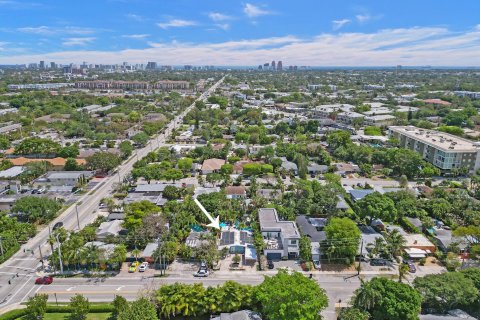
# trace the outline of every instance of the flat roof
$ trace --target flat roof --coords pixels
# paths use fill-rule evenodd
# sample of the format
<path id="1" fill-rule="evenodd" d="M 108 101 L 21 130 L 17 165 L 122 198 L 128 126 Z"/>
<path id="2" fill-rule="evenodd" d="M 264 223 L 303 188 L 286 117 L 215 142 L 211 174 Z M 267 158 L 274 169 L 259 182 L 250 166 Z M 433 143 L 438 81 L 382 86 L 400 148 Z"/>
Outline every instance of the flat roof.
<path id="1" fill-rule="evenodd" d="M 475 152 L 479 150 L 480 145 L 476 145 L 473 141 L 439 131 L 424 129 L 412 126 L 390 126 L 389 130 L 406 136 L 415 140 L 420 141 L 428 145 L 446 152 Z"/>
<path id="2" fill-rule="evenodd" d="M 279 229 L 282 233 L 284 238 L 300 238 L 300 234 L 296 225 L 294 221 L 280 221 L 277 214 L 276 209 L 272 208 L 260 208 L 258 213 L 260 224 L 262 231 L 270 231 L 267 229 Z"/>
<path id="3" fill-rule="evenodd" d="M 22 166 L 14 166 L 10 168 L 2 171 L 0 171 L 0 178 L 12 178 L 17 176 L 23 172 L 24 171 L 24 167 Z"/>

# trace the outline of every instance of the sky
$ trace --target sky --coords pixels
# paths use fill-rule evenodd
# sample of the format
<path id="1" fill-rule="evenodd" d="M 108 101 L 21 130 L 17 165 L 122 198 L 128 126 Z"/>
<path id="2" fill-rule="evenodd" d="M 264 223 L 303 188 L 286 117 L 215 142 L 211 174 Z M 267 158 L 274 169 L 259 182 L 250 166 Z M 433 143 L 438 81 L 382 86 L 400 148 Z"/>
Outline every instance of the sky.
<path id="1" fill-rule="evenodd" d="M 0 64 L 30 63 L 42 60 L 65 64 L 70 63 L 145 63 L 152 60 L 162 65 L 198 65 L 253 66 L 272 61 L 283 61 L 283 65 L 332 66 L 422 66 L 480 66 L 480 0 L 368 0 L 361 1 L 339 0 L 245 0 L 82 0 L 0 0 Z"/>

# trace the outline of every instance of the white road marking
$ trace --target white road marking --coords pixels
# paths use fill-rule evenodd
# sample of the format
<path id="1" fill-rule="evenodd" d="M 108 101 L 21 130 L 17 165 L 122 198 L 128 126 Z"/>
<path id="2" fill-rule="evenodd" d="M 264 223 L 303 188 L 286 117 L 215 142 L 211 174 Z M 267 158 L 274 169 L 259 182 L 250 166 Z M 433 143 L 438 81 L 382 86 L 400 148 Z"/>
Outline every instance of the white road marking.
<path id="1" fill-rule="evenodd" d="M 125 287 L 126 286 L 121 286 L 117 288 L 116 291 L 120 291 L 121 289 Z"/>
<path id="2" fill-rule="evenodd" d="M 67 291 L 71 291 L 75 288 L 77 287 L 75 286 L 71 287 L 70 287 L 65 290 Z"/>
<path id="3" fill-rule="evenodd" d="M 37 287 L 33 286 L 25 295 L 20 301 L 21 302 L 23 302 L 27 297 L 28 296 L 29 296 L 33 289 L 34 291 L 35 287 L 36 289 L 35 293 L 39 292 L 37 291 L 44 285 L 41 285 Z"/>
<path id="4" fill-rule="evenodd" d="M 17 292 L 11 296 L 10 297 L 10 298 L 5 301 L 7 302 L 9 301 L 18 294 L 29 282 L 33 276 L 29 276 L 27 281 L 25 281 L 23 285 L 18 289 L 20 290 L 17 290 Z"/>

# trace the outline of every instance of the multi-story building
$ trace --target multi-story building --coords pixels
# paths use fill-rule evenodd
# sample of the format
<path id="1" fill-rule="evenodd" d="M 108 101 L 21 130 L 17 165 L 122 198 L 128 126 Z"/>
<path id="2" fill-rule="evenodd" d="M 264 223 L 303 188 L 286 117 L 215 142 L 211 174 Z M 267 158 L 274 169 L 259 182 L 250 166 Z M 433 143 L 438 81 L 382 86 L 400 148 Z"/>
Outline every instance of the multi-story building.
<path id="1" fill-rule="evenodd" d="M 283 70 L 283 66 L 282 61 L 278 61 L 277 66 L 277 71 L 282 71 Z"/>
<path id="2" fill-rule="evenodd" d="M 377 114 L 379 115 L 366 116 L 364 119 L 364 124 L 370 126 L 374 126 L 381 127 L 385 126 L 392 125 L 396 119 L 396 117 L 392 115 L 386 114 Z"/>
<path id="3" fill-rule="evenodd" d="M 272 208 L 259 208 L 258 214 L 260 225 L 260 230 L 266 246 L 264 250 L 267 259 L 280 259 L 284 257 L 295 259 L 299 254 L 299 249 L 300 233 L 295 222 L 293 221 L 281 221 L 278 216 L 276 209 Z"/>
<path id="4" fill-rule="evenodd" d="M 124 89 L 147 90 L 151 89 L 168 90 L 185 90 L 189 88 L 189 81 L 175 81 L 165 80 L 159 81 L 154 84 L 150 84 L 149 82 L 139 81 L 111 81 L 97 80 L 95 81 L 84 81 L 76 82 L 75 85 L 76 88 L 92 89 L 93 90 L 98 89 L 102 90 L 109 89 Z"/>
<path id="5" fill-rule="evenodd" d="M 411 126 L 391 126 L 389 129 L 389 135 L 397 139 L 401 147 L 413 150 L 421 154 L 424 159 L 444 171 L 466 167 L 471 173 L 480 167 L 480 159 L 479 155 L 480 147 L 480 143 L 475 142 L 442 132 L 423 129 Z"/>

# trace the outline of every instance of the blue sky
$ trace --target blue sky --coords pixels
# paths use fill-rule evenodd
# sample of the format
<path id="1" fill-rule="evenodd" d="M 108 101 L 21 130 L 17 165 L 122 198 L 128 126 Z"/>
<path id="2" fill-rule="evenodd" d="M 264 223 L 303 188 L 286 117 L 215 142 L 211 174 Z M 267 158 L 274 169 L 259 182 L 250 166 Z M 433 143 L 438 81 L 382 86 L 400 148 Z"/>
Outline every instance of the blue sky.
<path id="1" fill-rule="evenodd" d="M 64 63 L 86 61 L 90 63 L 145 63 L 152 60 L 164 64 L 257 65 L 270 60 L 283 60 L 284 65 L 339 66 L 398 65 L 480 65 L 480 0 L 397 0 L 357 1 L 283 0 L 247 1 L 225 0 L 99 0 L 95 1 L 27 0 L 0 0 L 0 63 L 27 63 L 42 60 Z"/>

